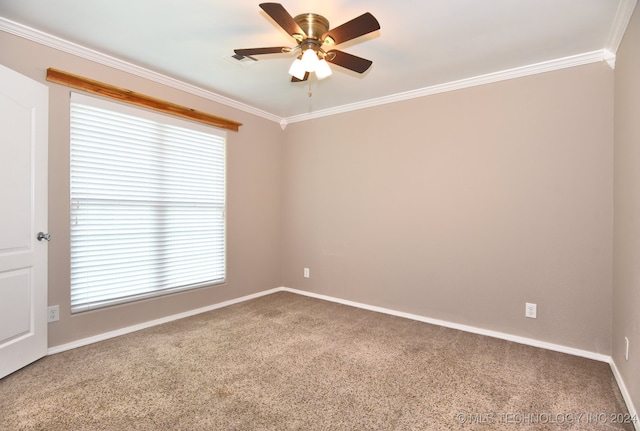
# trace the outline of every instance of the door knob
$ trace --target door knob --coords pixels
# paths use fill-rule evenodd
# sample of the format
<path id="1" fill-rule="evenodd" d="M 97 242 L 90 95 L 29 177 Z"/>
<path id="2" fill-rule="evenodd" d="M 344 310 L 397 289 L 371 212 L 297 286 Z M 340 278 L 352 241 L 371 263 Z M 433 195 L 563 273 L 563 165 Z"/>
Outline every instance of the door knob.
<path id="1" fill-rule="evenodd" d="M 51 239 L 51 235 L 48 233 L 39 232 L 37 235 L 37 240 L 40 241 L 47 240 L 45 241 L 50 241 Z"/>

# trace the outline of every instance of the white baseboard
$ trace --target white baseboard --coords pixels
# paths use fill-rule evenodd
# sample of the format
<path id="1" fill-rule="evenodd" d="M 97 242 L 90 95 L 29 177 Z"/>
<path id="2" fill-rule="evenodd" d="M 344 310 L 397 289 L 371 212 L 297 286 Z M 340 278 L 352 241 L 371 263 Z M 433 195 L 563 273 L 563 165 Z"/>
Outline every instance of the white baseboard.
<path id="1" fill-rule="evenodd" d="M 323 300 L 372 311 L 409 319 L 467 332 L 496 338 L 582 357 L 612 364 L 612 360 L 610 356 L 515 335 L 432 318 L 343 299 L 286 287 L 279 287 L 215 304 L 181 313 L 165 317 L 74 341 L 66 344 L 55 346 L 48 349 L 47 354 L 53 354 L 101 341 L 154 326 L 239 303 L 278 292 L 284 291 Z"/>
<path id="2" fill-rule="evenodd" d="M 611 356 L 510 334 L 451 322 L 366 304 L 334 297 L 286 287 L 279 287 L 196 309 L 112 331 L 49 348 L 46 354 L 51 355 L 112 338 L 154 326 L 250 300 L 278 292 L 287 292 L 381 313 L 409 319 L 426 323 L 514 342 L 522 344 L 577 356 L 608 363 L 611 368 L 630 413 L 633 417 L 637 417 L 637 412 L 624 382 Z M 640 431 L 640 423 L 635 422 L 636 431 Z"/>
<path id="3" fill-rule="evenodd" d="M 633 423 L 636 431 L 640 431 L 640 418 L 638 418 L 638 413 L 631 398 L 630 394 L 618 369 L 613 358 L 610 362 L 610 366 L 613 374 L 617 382 L 618 386 L 625 401 L 628 410 L 631 417 L 636 419 Z"/>
<path id="4" fill-rule="evenodd" d="M 133 332 L 195 315 L 221 308 L 246 301 L 271 294 L 282 290 L 282 288 L 276 288 L 264 291 L 234 299 L 177 314 L 153 320 L 139 324 L 81 339 L 68 343 L 52 347 L 47 350 L 47 355 L 50 355 L 73 349 Z"/>
<path id="5" fill-rule="evenodd" d="M 588 351 L 542 341 L 510 334 L 456 323 L 403 312 L 385 308 L 318 294 L 300 290 L 283 287 L 280 290 L 355 307 L 367 310 L 409 319 L 476 334 L 492 337 L 545 349 L 573 355 L 608 363 L 612 362 L 610 356 Z"/>

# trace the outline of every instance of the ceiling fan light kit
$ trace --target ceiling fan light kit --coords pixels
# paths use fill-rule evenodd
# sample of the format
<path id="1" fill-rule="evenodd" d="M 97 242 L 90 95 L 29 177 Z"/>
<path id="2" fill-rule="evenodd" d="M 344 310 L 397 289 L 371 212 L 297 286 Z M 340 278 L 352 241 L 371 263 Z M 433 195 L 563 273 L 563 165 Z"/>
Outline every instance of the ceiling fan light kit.
<path id="1" fill-rule="evenodd" d="M 312 13 L 299 14 L 294 18 L 278 3 L 263 3 L 258 5 L 299 44 L 293 48 L 287 47 L 278 47 L 239 49 L 234 50 L 236 55 L 247 57 L 257 55 L 279 53 L 286 53 L 299 50 L 299 54 L 289 69 L 289 73 L 292 77 L 292 82 L 299 82 L 307 80 L 310 73 L 315 73 L 317 79 L 321 80 L 332 74 L 329 62 L 359 73 L 363 73 L 371 67 L 372 61 L 333 49 L 326 52 L 322 46 L 331 46 L 351 40 L 380 29 L 378 21 L 368 12 L 331 30 L 327 19 L 320 15 Z"/>

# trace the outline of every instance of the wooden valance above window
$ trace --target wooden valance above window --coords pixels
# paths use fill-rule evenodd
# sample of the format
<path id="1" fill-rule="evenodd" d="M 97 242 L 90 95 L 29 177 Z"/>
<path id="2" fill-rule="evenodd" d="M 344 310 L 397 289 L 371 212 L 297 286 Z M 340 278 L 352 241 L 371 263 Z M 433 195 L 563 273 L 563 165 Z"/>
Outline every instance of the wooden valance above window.
<path id="1" fill-rule="evenodd" d="M 66 72 L 51 68 L 47 69 L 47 81 L 64 85 L 73 88 L 131 104 L 143 107 L 167 114 L 196 121 L 213 126 L 237 132 L 242 123 L 237 122 L 200 111 L 141 94 L 125 89 Z"/>

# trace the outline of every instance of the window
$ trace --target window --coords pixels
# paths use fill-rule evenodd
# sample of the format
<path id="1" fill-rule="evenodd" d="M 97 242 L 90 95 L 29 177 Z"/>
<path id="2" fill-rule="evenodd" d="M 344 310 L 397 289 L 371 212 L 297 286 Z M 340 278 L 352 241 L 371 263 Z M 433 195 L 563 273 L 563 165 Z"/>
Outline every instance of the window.
<path id="1" fill-rule="evenodd" d="M 74 313 L 193 288 L 224 282 L 226 265 L 225 230 L 225 161 L 226 135 L 216 129 L 139 109 L 73 93 L 71 100 L 71 158 L 70 162 L 71 190 L 71 309 Z"/>

